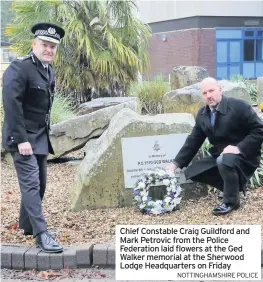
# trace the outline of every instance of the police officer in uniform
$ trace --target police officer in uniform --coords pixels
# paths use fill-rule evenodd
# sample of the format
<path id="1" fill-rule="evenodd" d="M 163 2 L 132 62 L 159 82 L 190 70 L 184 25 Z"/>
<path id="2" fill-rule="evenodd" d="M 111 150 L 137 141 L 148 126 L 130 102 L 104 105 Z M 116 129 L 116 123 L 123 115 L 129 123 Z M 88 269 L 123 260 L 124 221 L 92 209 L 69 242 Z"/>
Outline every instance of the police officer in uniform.
<path id="1" fill-rule="evenodd" d="M 54 154 L 49 138 L 50 120 L 50 113 L 52 105 L 55 82 L 54 72 L 50 64 L 55 56 L 57 50 L 57 46 L 64 36 L 65 32 L 62 28 L 54 24 L 48 23 L 39 23 L 33 26 L 31 30 L 34 36 L 32 43 L 32 52 L 25 57 L 14 60 L 3 74 L 3 90 L 4 122 L 2 135 L 3 139 L 2 142 L 3 146 L 7 151 L 11 152 L 17 174 L 19 184 L 21 193 L 21 200 L 19 224 L 19 228 L 23 229 L 25 235 L 33 235 L 36 239 L 37 245 L 45 252 L 60 252 L 64 249 L 55 240 L 47 230 L 47 225 L 42 212 L 42 200 L 45 192 L 47 172 L 47 157 L 49 153 Z"/>

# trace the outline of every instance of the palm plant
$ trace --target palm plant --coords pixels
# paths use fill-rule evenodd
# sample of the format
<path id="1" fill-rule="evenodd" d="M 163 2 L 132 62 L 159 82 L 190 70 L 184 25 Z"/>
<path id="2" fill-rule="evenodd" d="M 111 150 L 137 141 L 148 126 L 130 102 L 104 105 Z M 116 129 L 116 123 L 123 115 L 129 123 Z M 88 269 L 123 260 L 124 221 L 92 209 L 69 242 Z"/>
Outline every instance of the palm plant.
<path id="1" fill-rule="evenodd" d="M 11 6 L 12 2 L 10 1 L 1 1 L 1 42 L 8 42 L 8 38 L 6 37 L 4 33 L 6 25 L 10 22 L 10 18 L 12 17 L 12 13 L 9 10 Z"/>
<path id="2" fill-rule="evenodd" d="M 13 43 L 13 49 L 19 55 L 25 55 L 31 50 L 31 44 L 30 27 L 37 22 L 43 21 L 56 23 L 64 27 L 66 34 L 58 49 L 58 53 L 55 59 L 54 64 L 57 76 L 57 82 L 69 91 L 75 93 L 75 98 L 84 101 L 90 98 L 92 88 L 99 89 L 108 87 L 112 84 L 116 84 L 122 86 L 128 85 L 136 79 L 137 71 L 141 72 L 147 69 L 149 65 L 148 52 L 148 45 L 151 32 L 149 26 L 144 24 L 136 17 L 135 12 L 137 7 L 135 0 L 125 1 L 103 0 L 87 1 L 81 0 L 77 1 L 51 0 L 45 0 L 43 1 L 14 1 L 11 9 L 15 12 L 15 17 L 13 23 L 7 26 L 6 33 L 10 38 Z"/>

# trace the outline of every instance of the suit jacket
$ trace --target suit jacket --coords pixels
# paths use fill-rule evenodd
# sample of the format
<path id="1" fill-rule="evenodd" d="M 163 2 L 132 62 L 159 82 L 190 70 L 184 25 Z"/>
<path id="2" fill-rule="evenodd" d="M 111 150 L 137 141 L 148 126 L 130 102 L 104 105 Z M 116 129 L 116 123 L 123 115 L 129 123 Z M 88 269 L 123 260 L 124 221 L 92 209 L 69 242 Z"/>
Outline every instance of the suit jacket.
<path id="1" fill-rule="evenodd" d="M 5 71 L 3 75 L 3 93 L 4 123 L 2 133 L 2 143 L 4 148 L 8 151 L 18 151 L 18 143 L 30 142 L 33 150 L 34 154 L 43 154 L 54 153 L 49 137 L 50 122 L 49 118 L 54 96 L 55 81 L 54 72 L 50 64 L 49 67 L 49 78 L 42 64 L 32 52 L 28 56 L 14 60 Z"/>
<path id="2" fill-rule="evenodd" d="M 250 177 L 253 173 L 259 164 L 261 153 L 261 148 L 263 141 L 263 123 L 254 110 L 245 100 L 229 97 L 223 95 L 217 111 L 214 129 L 211 125 L 210 118 L 210 110 L 208 106 L 202 107 L 199 111 L 196 118 L 196 123 L 191 133 L 188 137 L 184 145 L 178 153 L 174 160 L 180 168 L 186 167 L 192 160 L 207 137 L 212 146 L 209 151 L 214 158 L 218 157 L 225 147 L 229 145 L 237 146 L 241 151 L 239 163 L 239 166 L 245 176 Z M 188 178 L 198 172 L 192 171 L 188 167 Z M 203 167 L 199 169 L 204 171 L 205 167 L 204 162 L 202 162 Z M 211 163 L 207 167 L 208 170 Z"/>

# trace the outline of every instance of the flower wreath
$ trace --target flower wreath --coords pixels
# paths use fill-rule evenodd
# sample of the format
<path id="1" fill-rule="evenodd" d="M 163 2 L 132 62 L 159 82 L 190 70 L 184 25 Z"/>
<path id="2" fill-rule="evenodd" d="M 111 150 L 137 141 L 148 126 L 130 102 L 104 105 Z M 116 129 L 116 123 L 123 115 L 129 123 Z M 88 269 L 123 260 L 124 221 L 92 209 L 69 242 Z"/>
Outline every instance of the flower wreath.
<path id="1" fill-rule="evenodd" d="M 150 171 L 143 175 L 143 177 L 137 181 L 135 185 L 133 190 L 134 194 L 134 200 L 137 205 L 138 211 L 139 209 L 142 213 L 151 214 L 163 214 L 175 210 L 179 204 L 181 200 L 180 194 L 181 192 L 181 188 L 173 172 L 167 172 L 163 170 L 158 170 L 154 171 Z M 159 200 L 153 201 L 151 197 L 148 196 L 149 191 L 150 187 L 156 183 L 158 180 L 158 184 L 166 186 L 166 194 L 163 200 Z"/>

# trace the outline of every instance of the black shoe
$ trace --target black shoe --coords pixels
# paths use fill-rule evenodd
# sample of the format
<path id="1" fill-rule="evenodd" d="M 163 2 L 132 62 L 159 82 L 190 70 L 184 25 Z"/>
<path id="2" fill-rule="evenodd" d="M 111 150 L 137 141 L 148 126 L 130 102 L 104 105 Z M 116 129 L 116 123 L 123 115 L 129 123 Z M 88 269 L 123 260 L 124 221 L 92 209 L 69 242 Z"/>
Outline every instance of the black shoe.
<path id="1" fill-rule="evenodd" d="M 214 215 L 224 215 L 229 213 L 233 211 L 233 210 L 237 210 L 240 206 L 240 203 L 234 204 L 228 204 L 222 203 L 222 204 L 214 209 L 213 212 Z"/>
<path id="2" fill-rule="evenodd" d="M 24 231 L 24 235 L 27 236 L 33 236 L 33 232 L 31 231 Z"/>
<path id="3" fill-rule="evenodd" d="M 46 232 L 42 232 L 36 236 L 36 243 L 37 247 L 40 247 L 43 252 L 52 253 L 56 253 L 61 252 L 63 251 L 63 247 L 56 242 L 52 236 L 52 235 L 45 231 Z"/>

